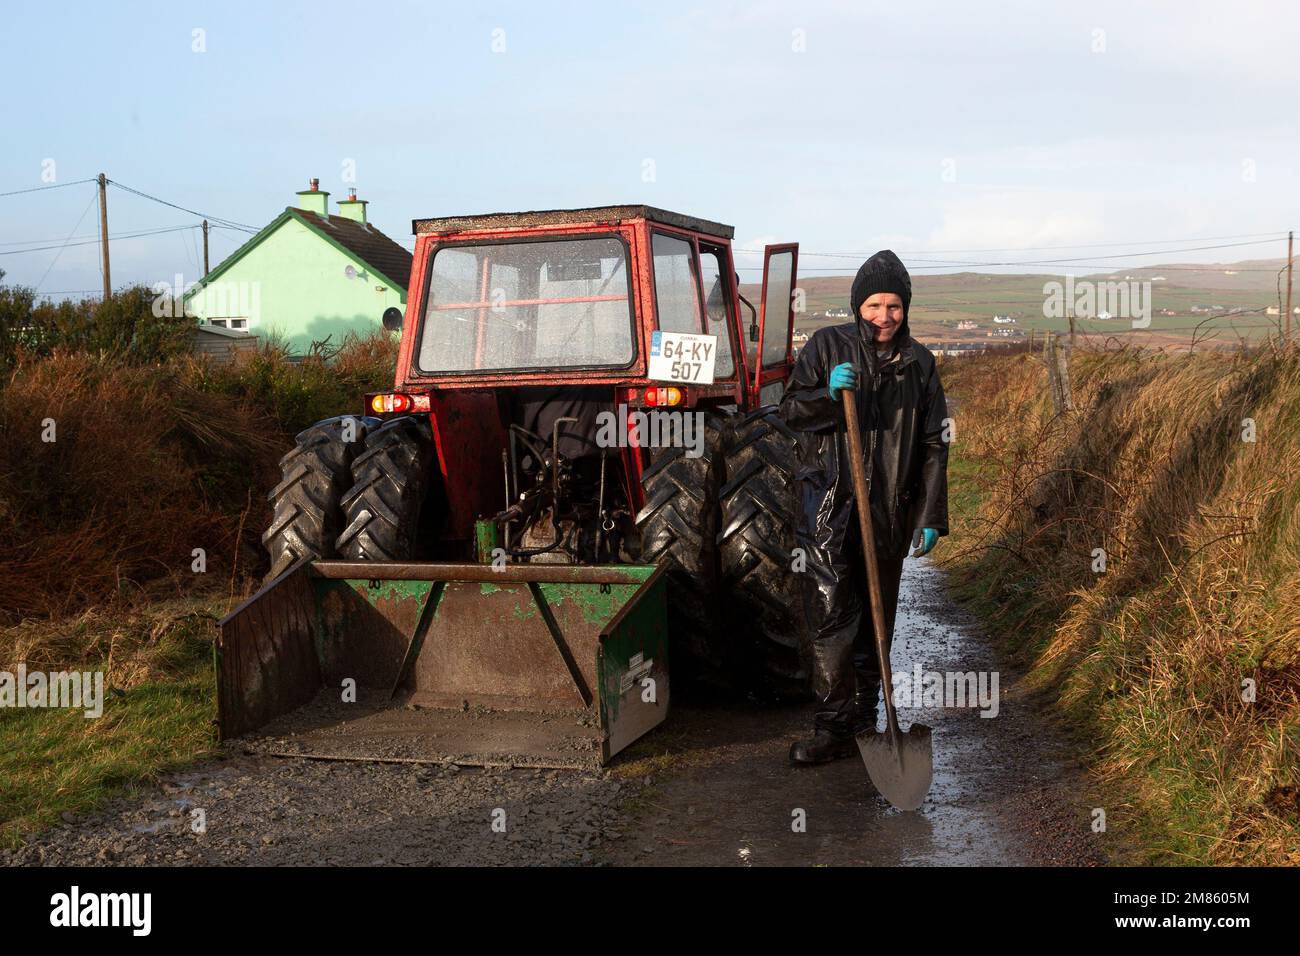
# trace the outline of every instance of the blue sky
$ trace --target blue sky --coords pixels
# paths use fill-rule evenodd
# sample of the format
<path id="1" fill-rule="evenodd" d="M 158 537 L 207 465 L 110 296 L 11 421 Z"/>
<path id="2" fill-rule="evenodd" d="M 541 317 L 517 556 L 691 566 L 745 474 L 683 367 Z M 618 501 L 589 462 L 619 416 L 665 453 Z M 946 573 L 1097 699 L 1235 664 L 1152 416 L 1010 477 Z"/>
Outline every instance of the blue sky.
<path id="1" fill-rule="evenodd" d="M 43 185 L 52 167 L 59 183 L 99 174 L 183 206 L 259 227 L 274 217 L 314 175 L 337 200 L 354 184 L 381 230 L 406 241 L 412 217 L 642 201 L 733 224 L 741 246 L 796 239 L 805 251 L 856 254 L 891 245 L 916 269 L 932 261 L 994 261 L 1193 247 L 1201 237 L 1274 235 L 1300 224 L 1300 70 L 1293 64 L 1300 5 L 1275 3 L 602 3 L 498 4 L 284 2 L 7 4 L 0 59 L 8 115 L 0 165 L 0 193 Z M 101 282 L 95 244 L 31 252 L 22 250 L 97 233 L 90 184 L 0 198 L 0 269 L 43 292 L 96 290 Z M 185 230 L 112 243 L 114 285 L 197 277 L 197 232 Z M 110 188 L 110 234 L 193 224 L 192 216 Z M 1158 257 L 1146 261 L 1229 261 L 1285 255 L 1277 242 Z M 213 266 L 240 243 L 240 233 L 216 230 L 212 240 Z M 856 261 L 804 256 L 800 272 L 856 267 Z M 1017 253 L 1011 250 L 1144 241 L 1146 246 Z"/>

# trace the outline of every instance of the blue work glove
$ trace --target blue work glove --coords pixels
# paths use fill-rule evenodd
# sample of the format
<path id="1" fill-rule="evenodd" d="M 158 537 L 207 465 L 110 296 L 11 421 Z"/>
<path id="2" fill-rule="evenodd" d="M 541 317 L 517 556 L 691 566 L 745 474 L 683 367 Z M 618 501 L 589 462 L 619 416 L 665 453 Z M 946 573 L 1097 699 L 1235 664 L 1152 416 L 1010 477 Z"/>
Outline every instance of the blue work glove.
<path id="1" fill-rule="evenodd" d="M 830 398 L 834 401 L 838 401 L 840 391 L 844 389 L 856 389 L 858 384 L 858 376 L 856 368 L 850 363 L 842 363 L 832 369 L 828 381 L 828 390 Z"/>
<path id="2" fill-rule="evenodd" d="M 915 550 L 911 553 L 911 557 L 921 557 L 930 552 L 937 542 L 939 535 L 938 530 L 931 528 L 924 528 L 916 531 L 913 538 L 912 545 Z"/>

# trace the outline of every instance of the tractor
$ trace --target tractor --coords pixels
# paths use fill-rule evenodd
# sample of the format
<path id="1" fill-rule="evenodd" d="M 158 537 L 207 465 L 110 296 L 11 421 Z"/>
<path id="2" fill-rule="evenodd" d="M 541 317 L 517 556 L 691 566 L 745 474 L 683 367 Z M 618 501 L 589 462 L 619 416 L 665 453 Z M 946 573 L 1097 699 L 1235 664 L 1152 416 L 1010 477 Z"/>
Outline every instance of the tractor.
<path id="1" fill-rule="evenodd" d="M 263 587 L 221 622 L 217 648 L 219 732 L 224 739 L 256 731 L 303 755 L 550 767 L 599 765 L 664 720 L 670 679 L 715 692 L 773 700 L 808 695 L 807 620 L 795 568 L 795 437 L 775 413 L 791 368 L 797 244 L 767 245 L 757 308 L 741 295 L 728 225 L 639 205 L 414 220 L 416 241 L 407 310 L 389 309 L 383 326 L 401 335 L 394 388 L 364 397 L 363 412 L 322 421 L 300 433 L 269 496 L 274 516 L 263 537 L 272 568 Z"/>

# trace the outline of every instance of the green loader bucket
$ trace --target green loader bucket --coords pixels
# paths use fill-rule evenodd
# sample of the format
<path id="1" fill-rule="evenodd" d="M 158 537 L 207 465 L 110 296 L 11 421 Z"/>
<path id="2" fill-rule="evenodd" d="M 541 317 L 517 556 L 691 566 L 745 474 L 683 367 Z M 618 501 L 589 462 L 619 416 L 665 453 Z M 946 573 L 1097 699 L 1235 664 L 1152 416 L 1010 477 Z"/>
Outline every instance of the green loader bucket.
<path id="1" fill-rule="evenodd" d="M 655 566 L 509 565 L 499 570 L 484 564 L 305 561 L 288 570 L 220 621 L 216 653 L 219 734 L 222 739 L 251 736 L 249 746 L 262 752 L 320 758 L 559 768 L 599 766 L 665 719 L 669 700 L 665 584 L 662 569 Z"/>

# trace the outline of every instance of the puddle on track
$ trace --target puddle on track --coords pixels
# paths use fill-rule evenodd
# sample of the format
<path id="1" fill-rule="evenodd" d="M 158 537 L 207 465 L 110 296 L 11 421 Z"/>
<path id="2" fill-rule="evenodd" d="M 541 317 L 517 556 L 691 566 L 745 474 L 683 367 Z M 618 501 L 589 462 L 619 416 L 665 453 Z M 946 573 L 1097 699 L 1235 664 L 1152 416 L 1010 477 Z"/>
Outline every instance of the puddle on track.
<path id="1" fill-rule="evenodd" d="M 607 859 L 616 864 L 727 865 L 1018 865 L 1045 861 L 1031 843 L 1047 838 L 1031 819 L 1041 810 L 1043 788 L 1063 790 L 1062 778 L 1078 771 L 1035 710 L 1010 693 L 1011 675 L 1002 674 L 999 716 L 983 719 L 978 708 L 900 710 L 903 728 L 915 720 L 933 727 L 935 780 L 925 803 L 917 813 L 895 811 L 875 791 L 859 758 L 816 767 L 793 767 L 786 757 L 791 742 L 811 729 L 811 707 L 770 710 L 681 707 L 670 719 L 672 744 L 658 750 L 647 740 L 648 754 L 669 750 L 682 755 L 684 766 L 668 772 L 643 799 L 641 817 L 615 843 Z M 927 561 L 909 561 L 903 579 L 892 660 L 896 673 L 920 663 L 925 671 L 996 671 L 996 655 L 971 619 L 944 595 L 942 573 Z M 1087 831 L 1087 815 L 1073 806 L 1064 812 L 1067 828 Z M 806 832 L 791 829 L 797 809 L 805 812 Z"/>

